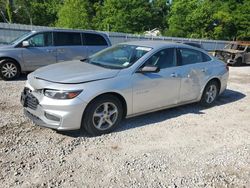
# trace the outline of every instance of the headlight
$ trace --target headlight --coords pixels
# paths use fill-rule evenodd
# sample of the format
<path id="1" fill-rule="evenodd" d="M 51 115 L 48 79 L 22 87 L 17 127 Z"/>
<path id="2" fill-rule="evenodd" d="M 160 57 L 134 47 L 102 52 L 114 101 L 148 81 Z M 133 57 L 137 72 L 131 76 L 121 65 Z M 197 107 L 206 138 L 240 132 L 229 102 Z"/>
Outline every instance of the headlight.
<path id="1" fill-rule="evenodd" d="M 72 99 L 79 95 L 82 91 L 82 90 L 67 91 L 55 90 L 45 89 L 44 91 L 44 95 L 47 97 L 55 99 Z"/>

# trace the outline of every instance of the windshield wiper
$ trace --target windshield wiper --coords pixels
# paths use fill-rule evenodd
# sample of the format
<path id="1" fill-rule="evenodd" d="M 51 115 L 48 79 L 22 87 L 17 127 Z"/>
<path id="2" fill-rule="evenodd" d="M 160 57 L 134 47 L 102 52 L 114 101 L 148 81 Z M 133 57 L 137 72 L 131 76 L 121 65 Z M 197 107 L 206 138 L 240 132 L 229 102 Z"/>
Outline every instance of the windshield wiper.
<path id="1" fill-rule="evenodd" d="M 88 62 L 89 60 L 89 58 L 85 58 L 80 60 L 82 62 Z"/>
<path id="2" fill-rule="evenodd" d="M 116 67 L 109 65 L 107 65 L 95 62 L 91 62 L 90 64 L 92 64 L 106 68 L 111 69 L 122 69 L 120 67 Z"/>

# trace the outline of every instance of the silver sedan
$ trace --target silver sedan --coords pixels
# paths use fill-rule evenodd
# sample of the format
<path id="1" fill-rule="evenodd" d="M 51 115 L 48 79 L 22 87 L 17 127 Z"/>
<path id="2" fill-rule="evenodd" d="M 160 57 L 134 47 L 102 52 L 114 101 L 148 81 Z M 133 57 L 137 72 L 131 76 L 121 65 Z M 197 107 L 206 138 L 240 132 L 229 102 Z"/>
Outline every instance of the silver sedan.
<path id="1" fill-rule="evenodd" d="M 222 62 L 200 49 L 183 44 L 153 41 L 134 41 L 136 42 L 123 43 L 106 49 L 88 58 L 81 61 L 74 61 L 51 65 L 39 69 L 28 75 L 28 79 L 21 97 L 21 101 L 24 107 L 24 111 L 27 116 L 33 120 L 36 124 L 59 130 L 73 130 L 82 128 L 92 135 L 98 135 L 108 133 L 112 131 L 118 126 L 122 119 L 163 109 L 200 101 L 201 105 L 208 106 L 213 105 L 218 95 L 226 89 L 229 72 L 227 66 Z"/>

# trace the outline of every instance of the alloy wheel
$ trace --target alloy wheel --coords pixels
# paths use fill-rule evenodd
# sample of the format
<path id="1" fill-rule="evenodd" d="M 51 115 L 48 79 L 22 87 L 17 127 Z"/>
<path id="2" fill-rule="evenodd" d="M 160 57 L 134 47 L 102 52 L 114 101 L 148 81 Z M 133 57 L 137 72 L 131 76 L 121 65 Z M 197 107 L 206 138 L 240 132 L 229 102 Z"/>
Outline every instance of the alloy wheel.
<path id="1" fill-rule="evenodd" d="M 4 77 L 8 79 L 14 78 L 17 74 L 18 72 L 17 68 L 15 64 L 10 62 L 10 63 L 8 62 L 4 64 L 1 69 L 1 72 Z"/>
<path id="2" fill-rule="evenodd" d="M 206 93 L 206 102 L 210 104 L 211 103 L 214 101 L 217 95 L 217 89 L 216 85 L 210 85 L 207 90 Z"/>
<path id="3" fill-rule="evenodd" d="M 101 130 L 106 130 L 113 126 L 116 122 L 118 117 L 118 110 L 117 106 L 113 103 L 109 102 L 104 102 L 106 103 L 103 103 L 97 107 L 93 115 L 93 116 L 92 120 L 94 125 L 96 129 Z"/>

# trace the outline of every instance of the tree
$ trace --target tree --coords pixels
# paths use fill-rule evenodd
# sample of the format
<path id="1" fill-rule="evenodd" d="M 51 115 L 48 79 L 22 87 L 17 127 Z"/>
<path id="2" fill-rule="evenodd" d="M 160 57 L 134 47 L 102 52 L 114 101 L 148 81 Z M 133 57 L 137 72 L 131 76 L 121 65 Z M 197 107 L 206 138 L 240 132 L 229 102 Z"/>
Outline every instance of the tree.
<path id="1" fill-rule="evenodd" d="M 90 13 L 92 12 L 90 4 L 88 0 L 65 0 L 63 4 L 59 10 L 58 15 L 58 20 L 56 24 L 56 26 L 61 27 L 71 28 L 86 29 L 91 29 L 92 27 L 91 18 Z"/>
<path id="2" fill-rule="evenodd" d="M 25 0 L 15 0 L 17 1 L 9 0 L 1 0 L 0 3 L 0 7 L 2 11 L 8 22 L 39 25 L 48 26 L 52 26 L 55 24 L 54 23 L 57 19 L 56 15 L 57 15 L 58 8 L 60 5 L 61 0 L 35 0 L 31 1 Z"/>
<path id="3" fill-rule="evenodd" d="M 249 36 L 250 4 L 250 0 L 192 0 L 188 1 L 180 0 L 174 0 L 171 8 L 170 15 L 168 19 L 169 28 L 166 32 L 167 35 L 181 37 L 201 38 L 218 39 L 232 40 L 236 38 L 243 38 Z"/>
<path id="4" fill-rule="evenodd" d="M 0 13 L 1 17 L 0 17 L 2 21 L 12 23 L 13 21 L 13 10 L 12 12 L 13 6 L 13 0 L 0 0 Z"/>
<path id="5" fill-rule="evenodd" d="M 243 3 L 239 4 L 236 9 L 233 15 L 233 19 L 235 24 L 237 33 L 236 34 L 236 38 L 240 40 L 250 40 L 250 1 L 248 0 L 244 0 Z"/>
<path id="6" fill-rule="evenodd" d="M 96 4 L 96 18 L 94 18 L 96 24 L 95 27 L 100 30 L 106 30 L 118 32 L 135 33 L 141 33 L 147 30 L 155 29 L 155 27 L 164 28 L 166 24 L 165 23 L 165 17 L 167 13 L 168 7 L 165 0 L 157 0 L 153 1 L 143 0 L 106 0 L 102 3 Z"/>

